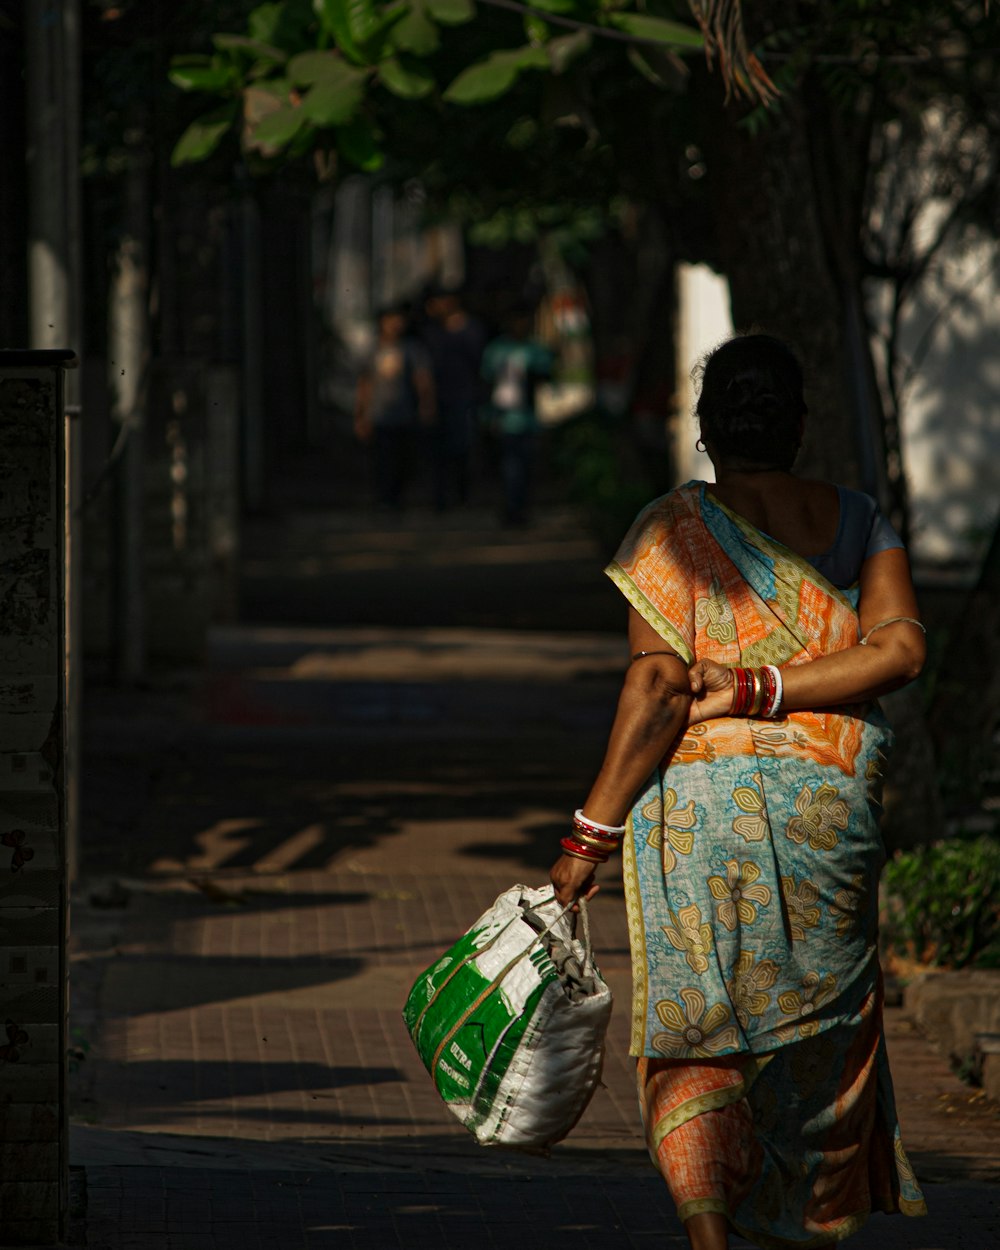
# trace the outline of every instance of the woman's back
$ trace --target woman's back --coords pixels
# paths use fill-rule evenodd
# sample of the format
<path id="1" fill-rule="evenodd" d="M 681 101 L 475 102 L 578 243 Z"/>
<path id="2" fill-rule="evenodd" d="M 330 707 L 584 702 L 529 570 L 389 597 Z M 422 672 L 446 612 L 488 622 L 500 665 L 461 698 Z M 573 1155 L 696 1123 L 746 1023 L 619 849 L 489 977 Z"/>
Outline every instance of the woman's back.
<path id="1" fill-rule="evenodd" d="M 708 485 L 708 492 L 731 510 L 744 518 L 757 528 L 805 558 L 826 553 L 833 545 L 837 535 L 840 518 L 840 501 L 837 487 L 830 483 L 814 479 L 799 478 L 785 472 L 763 472 L 758 474 L 744 474 L 738 479 Z"/>
<path id="2" fill-rule="evenodd" d="M 864 561 L 871 555 L 903 544 L 881 512 L 875 499 L 867 494 L 813 479 L 800 479 L 789 474 L 771 472 L 730 477 L 707 488 L 711 495 L 760 530 L 804 558 L 837 587 L 844 589 L 856 584 Z"/>

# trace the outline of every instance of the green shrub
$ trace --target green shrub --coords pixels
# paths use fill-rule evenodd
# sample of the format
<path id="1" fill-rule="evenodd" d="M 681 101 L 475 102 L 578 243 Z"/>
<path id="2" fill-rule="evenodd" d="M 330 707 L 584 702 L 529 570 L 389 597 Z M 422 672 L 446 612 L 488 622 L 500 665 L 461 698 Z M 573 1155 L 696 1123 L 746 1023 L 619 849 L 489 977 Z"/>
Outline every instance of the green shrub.
<path id="1" fill-rule="evenodd" d="M 613 552 L 640 510 L 659 493 L 641 464 L 622 423 L 598 411 L 591 411 L 565 423 L 554 432 L 554 461 L 557 472 L 567 481 L 571 499 L 584 510 L 591 530 L 609 553 Z"/>
<path id="2" fill-rule="evenodd" d="M 1000 965 L 1000 839 L 993 833 L 974 838 L 953 838 L 913 850 L 897 852 L 885 867 L 882 882 L 882 934 L 888 948 L 927 964 L 961 967 L 974 962 L 982 966 Z"/>

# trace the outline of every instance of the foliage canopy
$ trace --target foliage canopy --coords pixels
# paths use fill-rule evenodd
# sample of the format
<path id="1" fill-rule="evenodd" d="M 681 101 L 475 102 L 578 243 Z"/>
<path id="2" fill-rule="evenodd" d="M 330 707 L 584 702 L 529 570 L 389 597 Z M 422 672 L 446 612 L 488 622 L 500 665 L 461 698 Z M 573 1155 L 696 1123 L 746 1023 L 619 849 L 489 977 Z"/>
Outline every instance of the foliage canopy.
<path id="1" fill-rule="evenodd" d="M 213 52 L 174 57 L 170 78 L 182 90 L 218 96 L 222 104 L 192 121 L 174 148 L 174 164 L 204 159 L 217 147 L 229 129 L 238 125 L 242 150 L 253 159 L 295 158 L 313 150 L 334 152 L 352 167 L 371 172 L 385 160 L 384 125 L 397 102 L 433 101 L 440 121 L 449 105 L 479 105 L 495 101 L 532 74 L 568 79 L 578 61 L 593 52 L 596 32 L 621 40 L 642 72 L 655 75 L 656 59 L 677 65 L 677 55 L 703 49 L 706 39 L 699 27 L 672 17 L 639 10 L 626 0 L 540 0 L 529 9 L 514 2 L 517 14 L 490 8 L 485 19 L 470 0 L 277 0 L 259 5 L 248 16 L 245 32 L 213 35 Z"/>

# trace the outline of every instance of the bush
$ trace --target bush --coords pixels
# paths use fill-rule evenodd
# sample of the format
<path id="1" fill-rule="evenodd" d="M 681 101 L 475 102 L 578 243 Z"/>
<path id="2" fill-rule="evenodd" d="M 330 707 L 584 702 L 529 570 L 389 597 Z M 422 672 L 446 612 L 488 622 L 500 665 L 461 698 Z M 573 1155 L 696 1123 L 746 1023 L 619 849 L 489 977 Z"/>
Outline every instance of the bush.
<path id="1" fill-rule="evenodd" d="M 614 551 L 638 513 L 658 492 L 638 458 L 622 423 L 598 411 L 591 411 L 565 423 L 554 431 L 555 468 L 568 483 L 570 497 L 586 514 L 589 526 L 609 555 Z"/>
<path id="2" fill-rule="evenodd" d="M 993 833 L 972 839 L 953 838 L 909 851 L 898 851 L 885 867 L 882 882 L 882 934 L 888 948 L 923 963 L 959 968 L 974 962 L 982 966 L 1000 966 L 1000 839 Z"/>

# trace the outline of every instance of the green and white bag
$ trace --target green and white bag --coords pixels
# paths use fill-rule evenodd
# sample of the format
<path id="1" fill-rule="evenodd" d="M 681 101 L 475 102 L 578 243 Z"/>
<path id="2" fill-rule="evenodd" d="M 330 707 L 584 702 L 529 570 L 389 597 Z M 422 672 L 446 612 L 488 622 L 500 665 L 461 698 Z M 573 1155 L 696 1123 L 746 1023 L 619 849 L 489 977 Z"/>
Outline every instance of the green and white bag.
<path id="1" fill-rule="evenodd" d="M 571 912 L 556 902 L 552 888 L 534 889 L 519 885 L 505 892 L 459 941 L 416 980 L 402 1014 L 415 1045 L 447 1106 L 481 1144 L 544 1150 L 567 1135 L 582 1115 L 599 1081 L 604 1057 L 604 1039 L 612 1006 L 612 993 L 594 964 L 585 903 L 579 904 L 585 940 L 576 940 Z"/>

